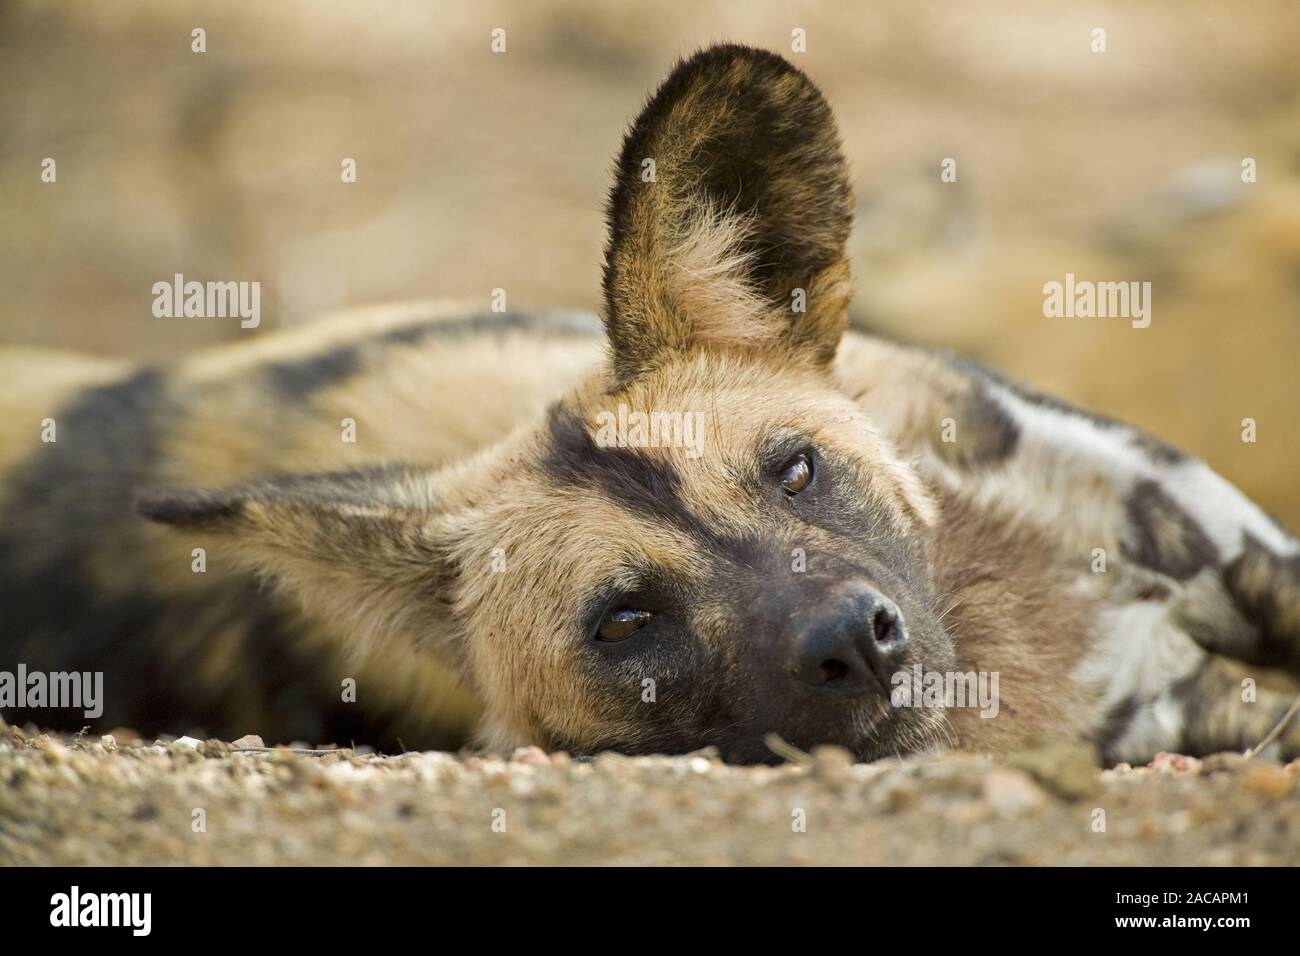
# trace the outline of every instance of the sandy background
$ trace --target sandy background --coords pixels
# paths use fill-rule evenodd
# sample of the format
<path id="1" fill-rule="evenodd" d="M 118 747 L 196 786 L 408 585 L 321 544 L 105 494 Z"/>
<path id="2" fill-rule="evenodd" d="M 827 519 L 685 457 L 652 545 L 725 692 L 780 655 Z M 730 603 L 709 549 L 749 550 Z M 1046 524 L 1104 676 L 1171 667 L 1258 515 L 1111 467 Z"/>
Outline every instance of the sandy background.
<path id="1" fill-rule="evenodd" d="M 807 53 L 790 55 L 822 86 L 838 114 L 860 201 L 853 248 L 858 288 L 854 319 L 888 333 L 961 348 L 1047 390 L 1146 427 L 1201 455 L 1295 528 L 1300 526 L 1295 420 L 1300 390 L 1300 6 L 1288 0 L 1241 5 L 1180 0 L 1158 3 L 722 2 L 322 3 L 305 0 L 116 0 L 106 3 L 10 0 L 0 6 L 0 340 L 156 360 L 237 335 L 262 334 L 352 303 L 424 297 L 487 299 L 493 287 L 507 288 L 511 305 L 597 306 L 607 172 L 626 124 L 677 55 L 722 37 L 789 52 L 791 29 L 807 31 Z M 150 286 L 179 272 L 192 280 L 261 280 L 263 328 L 245 333 L 234 322 L 154 319 Z M 1152 281 L 1153 327 L 1134 331 L 1123 321 L 1045 319 L 1041 286 L 1069 272 L 1100 281 Z M 938 182 L 943 157 L 958 159 L 958 183 Z M 358 183 L 340 183 L 342 157 L 358 160 Z M 57 158 L 58 183 L 41 184 L 40 161 Z M 1091 28 L 1107 29 L 1107 53 L 1089 52 Z M 1240 442 L 1242 418 L 1258 420 L 1258 443 Z M 492 28 L 507 29 L 507 53 L 489 52 Z M 1256 158 L 1259 182 L 1240 182 L 1240 161 Z M 191 29 L 206 28 L 208 53 L 191 53 Z"/>

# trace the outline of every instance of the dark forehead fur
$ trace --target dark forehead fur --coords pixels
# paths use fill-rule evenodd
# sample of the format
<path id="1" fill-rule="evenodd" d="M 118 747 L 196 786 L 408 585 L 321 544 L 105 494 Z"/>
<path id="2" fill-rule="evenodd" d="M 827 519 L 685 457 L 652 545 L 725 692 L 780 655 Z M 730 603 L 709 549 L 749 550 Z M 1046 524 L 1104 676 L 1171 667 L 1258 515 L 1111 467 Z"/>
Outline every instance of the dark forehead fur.
<path id="1" fill-rule="evenodd" d="M 697 532 L 703 528 L 681 498 L 681 478 L 672 466 L 633 449 L 613 447 L 599 447 L 583 421 L 571 411 L 558 404 L 549 409 L 547 424 L 549 437 L 548 452 L 542 466 L 544 471 L 552 480 L 564 485 L 594 487 L 612 501 L 637 514 Z"/>
<path id="2" fill-rule="evenodd" d="M 776 547 L 769 534 L 758 530 L 739 536 L 718 530 L 688 507 L 683 497 L 683 479 L 672 464 L 634 449 L 598 446 L 583 419 L 558 402 L 548 411 L 548 447 L 540 467 L 550 480 L 560 485 L 589 488 L 632 513 L 670 525 L 702 543 L 712 557 L 740 567 L 757 568 L 766 566 L 774 553 L 783 559 L 788 551 Z M 851 483 L 834 492 L 831 512 L 803 516 L 808 524 L 832 535 L 850 538 L 860 543 L 878 559 L 903 569 L 919 556 L 923 543 L 902 535 L 899 529 L 870 509 L 864 513 L 862 490 Z"/>

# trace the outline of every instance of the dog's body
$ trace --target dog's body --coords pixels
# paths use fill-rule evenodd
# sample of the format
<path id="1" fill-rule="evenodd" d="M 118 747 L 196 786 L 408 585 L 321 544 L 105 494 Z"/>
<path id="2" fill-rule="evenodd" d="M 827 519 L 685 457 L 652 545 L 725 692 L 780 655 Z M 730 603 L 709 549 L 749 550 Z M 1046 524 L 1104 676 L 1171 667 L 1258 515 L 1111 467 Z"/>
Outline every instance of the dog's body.
<path id="1" fill-rule="evenodd" d="M 103 671 L 106 687 L 101 727 L 129 727 L 145 732 L 257 733 L 278 741 L 362 741 L 386 747 L 452 745 L 466 738 L 479 711 L 472 696 L 424 655 L 375 648 L 363 656 L 349 651 L 348 630 L 254 580 L 202 535 L 184 539 L 139 517 L 134 499 L 142 489 L 160 486 L 219 486 L 284 472 L 321 472 L 411 461 L 443 466 L 502 439 L 557 396 L 600 356 L 599 322 L 582 313 L 477 313 L 469 307 L 414 305 L 357 310 L 290 332 L 210 350 L 170 368 L 139 367 L 43 350 L 0 349 L 0 406 L 5 409 L 3 517 L 0 521 L 0 602 L 6 617 L 0 670 Z M 5 719 L 81 729 L 81 710 L 0 710 Z M 342 702 L 342 680 L 358 680 L 357 705 Z M 40 443 L 41 421 L 54 418 L 55 442 Z M 193 549 L 207 546 L 204 571 L 195 572 Z M 355 421 L 355 442 L 345 440 L 346 418 Z"/>
<path id="2" fill-rule="evenodd" d="M 829 112 L 810 82 L 777 56 L 719 46 L 678 67 L 629 133 L 611 202 L 604 340 L 596 317 L 400 307 L 354 313 L 287 334 L 214 350 L 159 371 L 26 351 L 0 355 L 4 417 L 0 590 L 6 614 L 0 668 L 105 673 L 104 726 L 417 746 L 451 743 L 470 732 L 495 750 L 528 743 L 579 750 L 686 750 L 713 743 L 735 760 L 764 759 L 768 731 L 801 746 L 840 742 L 865 759 L 940 744 L 1002 751 L 1043 730 L 1088 737 L 1111 759 L 1143 760 L 1159 749 L 1204 752 L 1255 744 L 1286 710 L 1300 666 L 1300 544 L 1206 466 L 1144 435 L 1021 389 L 968 361 L 844 331 L 849 193 Z M 996 717 L 985 708 L 897 698 L 894 674 L 997 675 Z M 699 415 L 699 447 L 601 438 L 601 423 L 629 412 Z M 0 712 L 7 718 L 59 724 L 59 714 Z M 57 441 L 39 442 L 45 418 L 54 419 Z M 255 572 L 284 587 L 258 587 Z"/>

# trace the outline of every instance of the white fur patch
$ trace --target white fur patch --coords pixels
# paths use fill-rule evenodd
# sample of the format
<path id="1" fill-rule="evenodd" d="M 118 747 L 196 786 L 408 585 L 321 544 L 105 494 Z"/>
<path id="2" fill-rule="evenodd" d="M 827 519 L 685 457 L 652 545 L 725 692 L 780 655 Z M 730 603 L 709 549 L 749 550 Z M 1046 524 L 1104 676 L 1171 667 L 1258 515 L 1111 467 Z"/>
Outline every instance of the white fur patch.
<path id="1" fill-rule="evenodd" d="M 1200 461 L 1189 459 L 1169 469 L 1161 478 L 1161 487 L 1190 515 L 1198 522 L 1218 548 L 1223 563 L 1229 562 L 1243 551 L 1243 532 L 1249 534 L 1278 555 L 1289 556 L 1300 552 L 1300 543 L 1280 529 L 1261 509 L 1234 486 Z"/>
<path id="2" fill-rule="evenodd" d="M 1137 602 L 1103 610 L 1099 618 L 1098 643 L 1079 664 L 1072 677 L 1097 704 L 1089 725 L 1094 732 L 1100 729 L 1111 710 L 1127 701 L 1135 702 L 1138 708 L 1125 731 L 1109 746 L 1125 759 L 1144 759 L 1160 749 L 1177 749 L 1183 725 L 1181 707 L 1168 693 L 1170 686 L 1197 671 L 1209 654 L 1168 618 L 1168 606 L 1150 602 Z"/>
<path id="3" fill-rule="evenodd" d="M 1101 424 L 1087 417 L 1030 402 L 996 383 L 989 383 L 990 393 L 1022 431 L 1013 464 L 982 476 L 974 497 L 979 504 L 1025 511 L 1063 540 L 1087 547 L 1113 547 L 1127 520 L 1125 500 L 1139 482 L 1151 481 L 1198 523 L 1218 549 L 1223 565 L 1241 553 L 1247 533 L 1281 556 L 1300 553 L 1300 542 L 1279 528 L 1249 498 L 1199 460 L 1189 457 L 1174 464 L 1155 460 L 1140 445 L 1134 432 L 1124 426 Z M 951 472 L 949 479 L 960 485 L 970 485 L 971 478 Z"/>

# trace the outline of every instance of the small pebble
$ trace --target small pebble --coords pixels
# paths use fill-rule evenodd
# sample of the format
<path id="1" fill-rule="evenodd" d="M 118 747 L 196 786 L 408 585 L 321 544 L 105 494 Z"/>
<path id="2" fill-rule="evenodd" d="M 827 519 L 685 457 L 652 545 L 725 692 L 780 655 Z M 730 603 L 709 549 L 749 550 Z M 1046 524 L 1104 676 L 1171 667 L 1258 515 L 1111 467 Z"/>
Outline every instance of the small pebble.
<path id="1" fill-rule="evenodd" d="M 69 749 L 56 737 L 45 734 L 40 734 L 35 741 L 37 748 L 47 753 L 51 760 L 57 764 L 66 763 L 69 758 Z"/>
<path id="2" fill-rule="evenodd" d="M 1207 756 L 1201 761 L 1200 774 L 1208 774 L 1239 771 L 1248 763 L 1240 752 L 1226 751 Z"/>
<path id="3" fill-rule="evenodd" d="M 1027 773 L 1015 769 L 998 767 L 991 770 L 985 775 L 981 785 L 984 798 L 999 816 L 1014 816 L 1028 809 L 1040 807 L 1046 803 L 1046 794 Z"/>
<path id="4" fill-rule="evenodd" d="M 821 780 L 832 783 L 837 783 L 846 779 L 853 764 L 853 758 L 849 751 L 841 747 L 832 745 L 819 745 L 812 750 L 812 769 L 814 776 Z"/>
<path id="5" fill-rule="evenodd" d="M 260 736 L 253 734 L 249 734 L 239 738 L 231 743 L 231 748 L 235 750 L 254 749 L 265 749 L 265 744 L 263 740 Z"/>
<path id="6" fill-rule="evenodd" d="M 1296 784 L 1295 778 L 1282 767 L 1276 764 L 1256 762 L 1252 761 L 1242 770 L 1241 787 L 1243 791 L 1274 799 L 1286 796 L 1294 791 Z"/>
<path id="7" fill-rule="evenodd" d="M 1039 739 L 1027 747 L 1008 756 L 1007 763 L 1030 774 L 1040 785 L 1064 798 L 1075 799 L 1095 792 L 1100 786 L 1099 764 L 1096 749 L 1090 744 L 1062 737 Z"/>
<path id="8" fill-rule="evenodd" d="M 550 761 L 545 751 L 536 746 L 519 747 L 514 751 L 511 758 L 513 762 L 537 766 L 549 765 Z"/>
<path id="9" fill-rule="evenodd" d="M 1151 769 L 1167 772 L 1195 772 L 1201 768 L 1202 762 L 1197 758 L 1181 754 L 1168 753 L 1162 751 L 1157 753 L 1150 763 Z"/>

